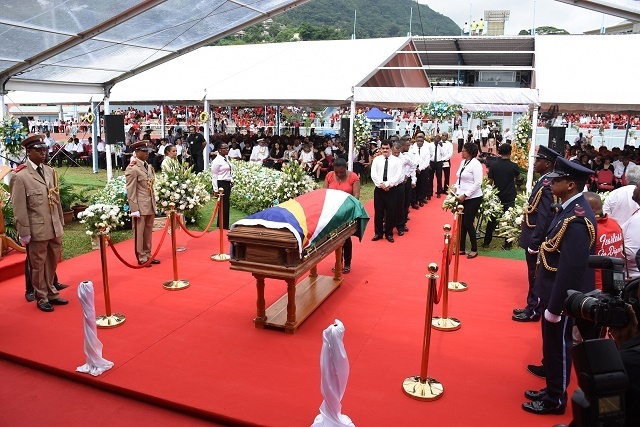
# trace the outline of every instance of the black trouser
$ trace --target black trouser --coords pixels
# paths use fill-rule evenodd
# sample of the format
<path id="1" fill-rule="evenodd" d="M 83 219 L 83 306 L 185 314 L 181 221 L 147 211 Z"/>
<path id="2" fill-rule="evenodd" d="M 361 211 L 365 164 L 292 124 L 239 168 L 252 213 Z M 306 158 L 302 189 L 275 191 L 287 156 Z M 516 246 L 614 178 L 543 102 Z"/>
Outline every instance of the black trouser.
<path id="1" fill-rule="evenodd" d="M 525 250 L 525 257 L 527 265 L 528 273 L 528 284 L 529 284 L 527 296 L 527 304 L 524 310 L 528 317 L 534 317 L 542 314 L 539 308 L 540 302 L 538 297 L 534 295 L 533 288 L 534 290 L 536 267 L 538 253 L 530 254 L 526 248 Z"/>
<path id="2" fill-rule="evenodd" d="M 403 213 L 404 211 L 403 221 L 402 225 L 406 225 L 406 223 L 409 211 L 409 207 L 412 202 L 412 196 L 413 190 L 411 182 L 411 177 L 407 177 L 404 185 L 405 191 L 404 189 L 404 194 Z"/>
<path id="3" fill-rule="evenodd" d="M 491 218 L 488 222 L 486 228 L 483 245 L 487 246 L 491 243 L 493 236 L 495 230 L 498 222 L 498 218 Z M 515 206 L 515 200 L 510 202 L 502 202 L 503 213 L 507 211 L 510 208 Z M 510 247 L 512 243 L 505 242 L 505 247 Z"/>
<path id="4" fill-rule="evenodd" d="M 443 171 L 444 180 L 442 194 L 446 194 L 450 183 L 450 161 L 446 162 L 449 166 L 444 167 L 444 163 L 443 161 L 442 173 Z"/>
<path id="5" fill-rule="evenodd" d="M 435 175 L 437 185 L 436 194 L 440 194 L 443 192 L 442 183 L 442 166 L 443 162 L 432 162 L 429 171 L 429 177 L 430 177 L 427 189 L 427 196 L 432 196 L 433 192 L 434 177 Z"/>
<path id="6" fill-rule="evenodd" d="M 458 153 L 460 153 L 462 151 L 464 143 L 464 139 L 458 139 Z"/>
<path id="7" fill-rule="evenodd" d="M 386 191 L 378 187 L 376 187 L 374 191 L 374 220 L 375 234 L 380 235 L 393 236 L 393 229 L 396 224 L 395 218 L 396 214 L 396 196 L 397 192 L 395 186 Z"/>
<path id="8" fill-rule="evenodd" d="M 416 197 L 418 199 L 413 202 L 416 203 L 424 200 L 427 194 L 428 182 L 428 177 L 429 173 L 427 168 L 423 170 L 421 170 L 419 174 L 417 172 L 417 181 L 415 191 Z"/>
<path id="9" fill-rule="evenodd" d="M 406 222 L 406 212 L 404 208 L 405 187 L 405 183 L 401 183 L 396 187 L 396 199 L 395 208 L 396 206 L 395 215 L 395 225 L 399 231 L 404 229 L 404 226 Z"/>
<path id="10" fill-rule="evenodd" d="M 353 246 L 352 242 L 351 237 L 348 237 L 345 241 L 342 248 L 343 250 L 343 267 L 350 267 L 353 251 Z"/>
<path id="11" fill-rule="evenodd" d="M 466 239 L 468 233 L 471 245 L 471 252 L 477 252 L 477 240 L 476 231 L 474 226 L 474 222 L 482 202 L 482 196 L 470 199 L 466 199 L 462 204 L 464 208 L 462 219 L 462 225 L 460 245 L 460 251 L 465 251 Z"/>
<path id="12" fill-rule="evenodd" d="M 231 188 L 231 182 L 229 181 L 218 180 L 217 182 L 218 188 L 224 190 L 223 197 L 223 209 L 219 213 L 217 223 L 218 227 L 220 227 L 220 214 L 223 214 L 223 229 L 229 229 L 230 196 Z"/>
<path id="13" fill-rule="evenodd" d="M 571 351 L 573 344 L 572 331 L 574 323 L 573 318 L 563 315 L 558 323 L 552 323 L 543 318 L 541 321 L 543 348 L 543 364 L 545 372 L 545 376 L 547 393 L 542 400 L 550 407 L 565 407 L 567 404 L 567 388 L 569 384 L 571 375 L 572 359 Z M 541 303 L 541 313 L 546 309 L 546 303 Z"/>

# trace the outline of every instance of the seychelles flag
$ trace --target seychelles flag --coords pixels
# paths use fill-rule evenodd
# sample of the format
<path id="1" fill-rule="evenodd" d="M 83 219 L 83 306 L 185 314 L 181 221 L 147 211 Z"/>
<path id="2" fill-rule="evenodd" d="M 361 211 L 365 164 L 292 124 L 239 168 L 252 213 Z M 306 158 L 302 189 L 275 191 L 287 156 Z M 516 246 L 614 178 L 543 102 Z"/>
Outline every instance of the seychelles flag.
<path id="1" fill-rule="evenodd" d="M 233 224 L 232 228 L 238 225 L 252 226 L 259 225 L 269 228 L 281 229 L 285 228 L 292 232 L 297 239 L 300 253 L 305 249 L 319 242 L 332 232 L 354 220 L 358 222 L 358 229 L 356 236 L 362 239 L 369 217 L 361 202 L 350 194 L 339 190 L 327 189 L 320 189 L 305 194 L 254 214 Z"/>

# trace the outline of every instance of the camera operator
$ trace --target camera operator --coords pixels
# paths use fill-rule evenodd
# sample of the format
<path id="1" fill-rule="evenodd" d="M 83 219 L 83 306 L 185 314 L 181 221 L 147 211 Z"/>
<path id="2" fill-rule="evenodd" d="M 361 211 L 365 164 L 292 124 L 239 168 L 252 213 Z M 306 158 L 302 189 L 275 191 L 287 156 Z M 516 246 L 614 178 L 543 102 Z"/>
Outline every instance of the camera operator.
<path id="1" fill-rule="evenodd" d="M 540 247 L 539 256 L 534 288 L 534 293 L 540 300 L 539 311 L 545 314 L 542 323 L 543 365 L 547 387 L 539 391 L 529 390 L 525 392 L 525 397 L 531 401 L 522 404 L 523 410 L 537 414 L 564 414 L 567 403 L 567 387 L 570 381 L 571 365 L 571 351 L 573 319 L 563 314 L 564 304 L 568 289 L 588 292 L 595 289 L 595 277 L 594 270 L 588 267 L 589 255 L 595 252 L 596 220 L 594 213 L 582 194 L 582 190 L 593 171 L 560 157 L 556 160 L 554 170 L 546 176 L 552 179 L 551 186 L 552 194 L 563 201 L 561 208 L 556 214 L 548 227 L 545 240 Z"/>
<path id="2" fill-rule="evenodd" d="M 610 332 L 618 347 L 621 358 L 629 380 L 629 387 L 625 396 L 626 408 L 626 426 L 630 427 L 640 425 L 640 331 L 638 328 L 638 317 L 640 314 L 635 312 L 631 305 L 627 304 L 626 309 L 630 322 L 624 327 L 614 327 L 610 328 Z M 636 255 L 636 261 L 640 261 L 640 249 Z M 636 292 L 634 296 L 640 300 L 639 292 Z"/>

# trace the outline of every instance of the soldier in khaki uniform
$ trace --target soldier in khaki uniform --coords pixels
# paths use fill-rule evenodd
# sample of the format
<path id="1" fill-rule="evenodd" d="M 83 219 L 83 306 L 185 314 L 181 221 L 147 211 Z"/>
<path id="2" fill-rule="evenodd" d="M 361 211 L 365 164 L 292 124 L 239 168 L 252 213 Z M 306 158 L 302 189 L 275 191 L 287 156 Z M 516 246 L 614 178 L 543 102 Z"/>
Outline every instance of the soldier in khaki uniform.
<path id="1" fill-rule="evenodd" d="M 10 189 L 16 225 L 20 243 L 26 247 L 27 257 L 31 267 L 31 281 L 33 285 L 38 308 L 46 313 L 54 311 L 53 305 L 67 305 L 68 301 L 59 297 L 58 291 L 54 285 L 54 278 L 61 251 L 64 220 L 59 198 L 57 174 L 53 168 L 45 164 L 48 149 L 40 134 L 25 139 L 21 144 L 26 148 L 27 156 L 26 162 L 18 167 L 10 182 Z"/>
<path id="2" fill-rule="evenodd" d="M 132 145 L 136 156 L 127 167 L 125 174 L 126 180 L 127 197 L 133 222 L 134 235 L 136 240 L 135 244 L 136 254 L 139 265 L 145 264 L 151 258 L 152 232 L 156 208 L 156 202 L 153 188 L 154 178 L 153 168 L 147 162 L 152 147 L 148 141 L 139 141 Z M 159 260 L 153 259 L 147 267 L 149 267 L 153 264 L 160 264 Z"/>

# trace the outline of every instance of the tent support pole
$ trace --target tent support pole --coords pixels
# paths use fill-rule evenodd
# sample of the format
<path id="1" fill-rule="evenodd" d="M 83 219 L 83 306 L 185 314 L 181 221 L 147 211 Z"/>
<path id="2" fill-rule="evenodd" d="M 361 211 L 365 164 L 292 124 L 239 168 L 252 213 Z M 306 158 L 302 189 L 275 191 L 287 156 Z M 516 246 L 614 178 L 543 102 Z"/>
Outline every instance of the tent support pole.
<path id="1" fill-rule="evenodd" d="M 113 178 L 113 172 L 112 157 L 111 152 L 112 154 L 112 148 L 111 144 L 105 144 L 106 152 L 106 156 L 107 178 L 107 182 L 110 182 Z M 105 96 L 104 101 L 104 106 L 105 116 L 111 113 L 109 98 Z"/>
<path id="2" fill-rule="evenodd" d="M 534 167 L 533 169 L 534 161 L 534 156 L 536 152 L 536 143 L 537 129 L 538 115 L 539 107 L 535 106 L 533 111 L 532 120 L 532 134 L 529 152 L 529 160 L 528 158 L 529 165 L 527 173 L 527 178 L 526 189 L 527 193 L 530 193 L 532 189 Z"/>
<path id="3" fill-rule="evenodd" d="M 92 140 L 92 148 L 91 146 L 92 154 L 92 161 L 93 173 L 98 173 L 98 162 L 97 139 L 100 134 L 100 116 L 99 112 L 98 103 L 92 100 L 91 105 L 91 111 L 95 118 L 92 124 L 91 122 Z"/>
<path id="4" fill-rule="evenodd" d="M 210 140 L 210 117 L 204 124 L 204 135 L 206 143 L 206 147 L 204 151 L 204 170 L 208 170 L 210 161 L 209 162 L 209 157 L 211 149 L 209 144 Z M 209 114 L 210 108 L 209 100 L 205 98 L 204 103 L 204 111 Z"/>
<path id="5" fill-rule="evenodd" d="M 281 135 L 280 124 L 280 105 L 276 106 L 276 133 L 279 137 Z"/>
<path id="6" fill-rule="evenodd" d="M 627 144 L 629 132 L 630 122 L 631 111 L 629 111 L 627 115 L 628 118 L 627 121 L 625 133 L 625 137 L 623 145 L 623 149 Z"/>
<path id="7" fill-rule="evenodd" d="M 354 127 L 356 104 L 355 99 L 352 97 L 350 108 L 350 123 L 349 142 L 348 165 L 348 170 L 353 172 L 354 152 Z M 353 94 L 353 87 L 352 92 Z"/>
<path id="8" fill-rule="evenodd" d="M 166 135 L 165 130 L 165 124 L 166 124 L 165 120 L 164 103 L 160 103 L 161 111 L 160 117 L 161 121 L 161 138 L 165 138 Z"/>

